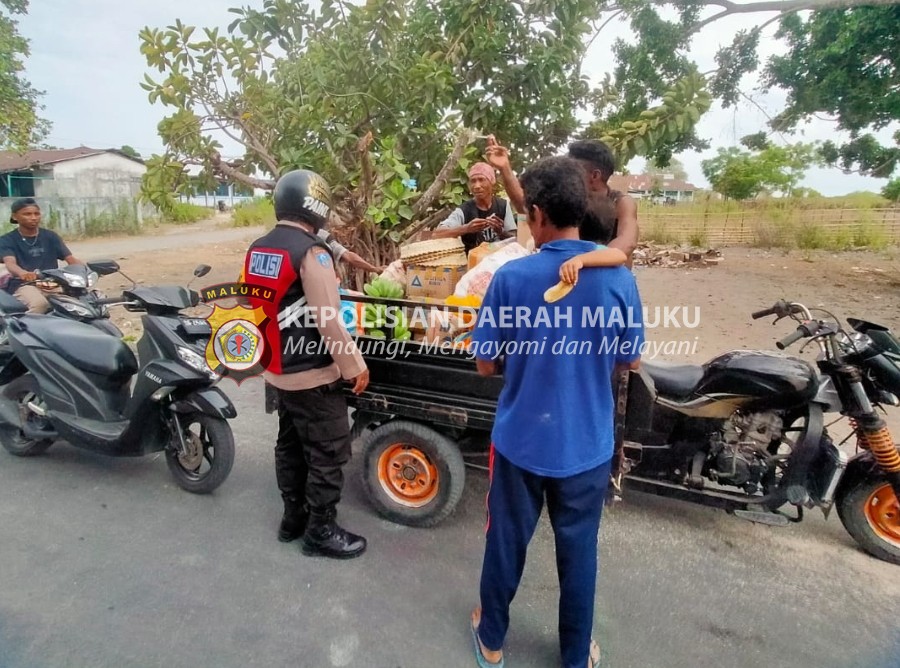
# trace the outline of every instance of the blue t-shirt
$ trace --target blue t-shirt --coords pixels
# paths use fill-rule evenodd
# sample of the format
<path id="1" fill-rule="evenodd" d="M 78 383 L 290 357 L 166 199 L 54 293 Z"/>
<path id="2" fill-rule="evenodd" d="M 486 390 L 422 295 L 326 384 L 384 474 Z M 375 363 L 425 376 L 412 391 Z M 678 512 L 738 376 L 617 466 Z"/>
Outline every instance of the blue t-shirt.
<path id="1" fill-rule="evenodd" d="M 563 299 L 549 305 L 543 298 L 544 291 L 559 282 L 559 266 L 573 256 L 596 249 L 594 243 L 576 240 L 558 240 L 543 245 L 538 254 L 506 263 L 496 272 L 487 290 L 473 335 L 476 358 L 486 360 L 495 359 L 499 346 L 505 346 L 504 381 L 492 434 L 494 446 L 515 465 L 536 474 L 551 477 L 569 477 L 602 465 L 612 457 L 614 446 L 614 401 L 611 382 L 615 364 L 637 361 L 644 338 L 642 308 L 634 276 L 624 266 L 581 270 L 577 286 Z"/>

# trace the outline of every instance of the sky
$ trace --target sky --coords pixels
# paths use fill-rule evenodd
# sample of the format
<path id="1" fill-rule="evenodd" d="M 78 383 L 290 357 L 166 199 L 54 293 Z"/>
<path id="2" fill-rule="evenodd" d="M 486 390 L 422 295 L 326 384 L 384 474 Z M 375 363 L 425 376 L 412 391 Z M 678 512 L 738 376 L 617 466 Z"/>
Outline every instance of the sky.
<path id="1" fill-rule="evenodd" d="M 205 27 L 226 26 L 234 17 L 226 11 L 229 6 L 243 5 L 262 6 L 261 0 L 32 0 L 29 15 L 21 19 L 20 30 L 31 42 L 31 55 L 26 64 L 26 75 L 37 89 L 45 91 L 43 115 L 54 124 L 46 143 L 65 148 L 82 145 L 100 149 L 130 145 L 146 157 L 163 149 L 155 128 L 166 112 L 164 107 L 150 104 L 139 84 L 148 69 L 140 53 L 138 33 L 145 26 L 163 28 L 179 17 L 185 24 Z M 699 135 L 711 141 L 711 148 L 703 153 L 689 152 L 677 157 L 685 165 L 690 181 L 700 187 L 708 187 L 700 167 L 701 161 L 714 155 L 716 148 L 736 145 L 742 136 L 766 129 L 766 116 L 758 107 L 747 102 L 725 111 L 717 105 L 700 119 Z M 810 169 L 803 184 L 827 195 L 839 195 L 860 190 L 880 190 L 887 180 L 844 174 L 839 169 Z M 704 71 L 712 68 L 716 49 L 730 41 L 736 30 L 746 24 L 747 17 L 733 17 L 716 23 L 696 40 L 690 53 Z M 613 23 L 598 37 L 587 56 L 585 72 L 598 81 L 608 68 L 605 56 L 614 38 L 628 36 L 628 25 Z M 815 120 L 785 141 L 839 140 L 841 136 L 831 122 Z M 776 90 L 767 94 L 753 92 L 753 100 L 772 117 L 783 108 L 784 93 Z M 780 46 L 771 38 L 777 26 L 768 27 L 760 48 L 761 57 L 772 53 Z M 644 159 L 637 158 L 628 165 L 629 171 L 640 172 Z M 877 135 L 886 142 L 896 127 L 884 130 Z M 746 79 L 750 92 L 755 88 L 754 76 Z M 780 144 L 783 140 L 776 135 L 771 138 Z"/>

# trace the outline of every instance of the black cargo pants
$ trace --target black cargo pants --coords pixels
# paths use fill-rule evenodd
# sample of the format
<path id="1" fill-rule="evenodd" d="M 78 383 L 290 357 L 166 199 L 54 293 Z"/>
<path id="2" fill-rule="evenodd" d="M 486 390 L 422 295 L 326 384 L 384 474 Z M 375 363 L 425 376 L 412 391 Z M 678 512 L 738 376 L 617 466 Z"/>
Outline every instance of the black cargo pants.
<path id="1" fill-rule="evenodd" d="M 305 500 L 310 509 L 325 511 L 335 509 L 341 498 L 343 483 L 343 467 L 351 458 L 351 440 L 347 405 L 342 388 L 343 383 L 339 380 L 333 383 L 308 390 L 288 391 L 277 389 L 278 401 L 279 430 L 275 448 L 275 461 L 277 482 L 282 495 Z"/>

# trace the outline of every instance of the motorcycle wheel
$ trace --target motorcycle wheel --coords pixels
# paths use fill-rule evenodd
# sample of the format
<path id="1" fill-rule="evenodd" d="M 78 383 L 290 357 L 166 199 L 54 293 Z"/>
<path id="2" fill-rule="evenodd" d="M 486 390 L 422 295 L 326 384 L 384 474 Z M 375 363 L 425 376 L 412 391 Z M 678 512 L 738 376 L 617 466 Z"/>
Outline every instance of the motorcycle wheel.
<path id="1" fill-rule="evenodd" d="M 457 445 L 443 434 L 418 423 L 397 419 L 378 427 L 365 436 L 362 446 L 363 468 L 362 478 L 369 500 L 381 516 L 397 524 L 418 527 L 434 527 L 453 512 L 461 497 L 465 483 L 465 463 Z"/>
<path id="2" fill-rule="evenodd" d="M 836 500 L 836 506 L 839 517 L 846 530 L 866 552 L 877 558 L 900 566 L 900 506 L 891 486 L 883 479 L 869 479 L 861 480 L 856 484 L 842 493 Z"/>
<path id="3" fill-rule="evenodd" d="M 208 494 L 220 486 L 230 474 L 233 465 L 235 451 L 232 430 L 226 420 L 202 414 L 191 414 L 179 418 L 189 452 L 185 455 L 180 454 L 175 446 L 171 446 L 166 449 L 166 457 L 168 468 L 179 486 L 186 491 L 197 494 Z M 179 443 L 178 434 L 172 434 L 173 443 Z"/>
<path id="4" fill-rule="evenodd" d="M 55 443 L 52 439 L 31 439 L 24 436 L 20 425 L 6 424 L 0 424 L 0 444 L 12 454 L 21 457 L 28 457 L 41 455 Z M 27 420 L 43 420 L 30 411 L 26 405 L 39 389 L 33 376 L 26 374 L 10 383 L 3 391 L 3 397 L 16 403 L 19 414 Z"/>

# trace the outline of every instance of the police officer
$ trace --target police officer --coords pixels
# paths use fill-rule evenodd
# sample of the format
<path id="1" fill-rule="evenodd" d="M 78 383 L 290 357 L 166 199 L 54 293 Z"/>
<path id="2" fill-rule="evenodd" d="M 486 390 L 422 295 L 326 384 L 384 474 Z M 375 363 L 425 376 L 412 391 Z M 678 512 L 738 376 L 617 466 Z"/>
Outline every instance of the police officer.
<path id="1" fill-rule="evenodd" d="M 284 511 L 277 538 L 286 543 L 300 538 L 303 554 L 347 559 L 361 555 L 366 548 L 366 539 L 344 529 L 335 522 L 343 485 L 343 468 L 351 456 L 350 428 L 342 382 L 353 381 L 353 393 L 363 393 L 369 381 L 369 371 L 339 316 L 340 300 L 335 279 L 334 258 L 319 234 L 330 214 L 330 189 L 322 177 L 312 171 L 296 170 L 286 174 L 275 184 L 274 201 L 277 223 L 273 230 L 254 242 L 246 254 L 243 275 L 246 282 L 275 290 L 274 302 L 249 298 L 249 307 L 262 308 L 268 317 L 263 328 L 267 351 L 265 378 L 278 394 L 279 430 L 275 448 L 276 479 L 284 502 Z"/>

